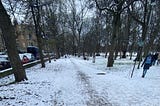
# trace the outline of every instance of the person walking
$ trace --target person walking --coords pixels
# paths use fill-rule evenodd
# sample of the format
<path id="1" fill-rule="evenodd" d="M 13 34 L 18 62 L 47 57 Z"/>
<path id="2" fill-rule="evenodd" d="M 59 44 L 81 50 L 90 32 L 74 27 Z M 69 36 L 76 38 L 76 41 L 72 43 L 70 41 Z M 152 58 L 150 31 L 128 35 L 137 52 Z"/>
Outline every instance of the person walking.
<path id="1" fill-rule="evenodd" d="M 160 53 L 158 53 L 157 65 L 159 65 L 160 63 Z"/>
<path id="2" fill-rule="evenodd" d="M 152 66 L 152 58 L 153 60 L 151 53 L 147 55 L 144 60 L 141 66 L 142 68 L 143 66 L 143 71 L 142 78 L 144 78 L 146 74 L 148 69 Z"/>

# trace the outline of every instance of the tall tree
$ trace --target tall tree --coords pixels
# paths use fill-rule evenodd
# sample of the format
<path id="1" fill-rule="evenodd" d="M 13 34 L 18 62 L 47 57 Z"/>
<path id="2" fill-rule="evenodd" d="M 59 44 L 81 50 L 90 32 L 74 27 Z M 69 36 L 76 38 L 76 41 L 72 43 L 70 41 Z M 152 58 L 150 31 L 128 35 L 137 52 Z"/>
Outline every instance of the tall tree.
<path id="1" fill-rule="evenodd" d="M 15 77 L 15 81 L 18 82 L 25 80 L 27 80 L 26 74 L 21 62 L 20 58 L 18 54 L 18 51 L 16 47 L 16 43 L 14 42 L 16 42 L 15 33 L 13 26 L 11 22 L 10 16 L 7 13 L 3 5 L 1 0 L 0 1 L 0 15 L 1 13 L 0 18 L 0 27 L 2 31 L 3 36 L 7 50 L 7 51 L 9 58 L 13 71 Z"/>
<path id="2" fill-rule="evenodd" d="M 101 0 L 95 0 L 97 8 L 102 11 L 108 11 L 106 12 L 112 14 L 112 32 L 111 43 L 109 51 L 109 55 L 108 60 L 107 67 L 113 67 L 114 59 L 114 54 L 117 42 L 118 36 L 119 33 L 120 35 L 121 21 L 121 15 L 125 8 L 127 8 L 132 1 L 133 3 L 133 0 L 128 1 L 130 2 L 127 6 L 126 4 L 126 0 L 107 0 L 109 1 Z"/>
<path id="3" fill-rule="evenodd" d="M 155 0 L 152 4 L 151 2 L 151 9 L 150 20 L 148 26 L 147 37 L 144 47 L 145 48 L 144 51 L 144 56 L 146 56 L 149 50 L 150 51 L 155 51 L 155 52 L 159 51 L 156 46 L 155 44 L 159 42 L 157 42 L 159 38 L 159 34 L 160 30 L 159 32 L 160 25 L 159 20 L 160 22 L 160 12 L 159 14 L 160 9 L 159 4 L 160 6 L 160 1 L 155 2 Z"/>
<path id="4" fill-rule="evenodd" d="M 46 28 L 46 33 L 49 39 L 53 41 L 52 47 L 53 47 L 55 54 L 57 59 L 60 58 L 60 54 L 59 47 L 59 45 L 60 47 L 58 38 L 59 36 L 59 32 L 61 32 L 57 29 L 59 29 L 58 23 L 59 25 L 58 21 L 59 17 L 58 18 L 56 11 L 57 13 L 57 3 L 54 2 L 52 5 L 46 5 L 45 7 L 45 11 L 44 9 L 45 13 L 45 23 L 46 21 L 45 25 L 46 27 L 45 30 Z"/>
<path id="5" fill-rule="evenodd" d="M 42 33 L 41 20 L 40 9 L 40 5 L 38 4 L 40 4 L 39 0 L 36 0 L 35 2 L 32 0 L 29 1 L 29 2 L 31 10 L 34 23 L 35 27 L 35 29 L 37 40 L 38 45 L 39 49 L 40 58 L 41 62 L 41 67 L 44 68 L 45 67 L 44 56 L 43 58 L 42 47 L 43 49 L 42 45 L 43 47 L 42 40 Z"/>
<path id="6" fill-rule="evenodd" d="M 139 43 L 139 46 L 138 51 L 140 52 L 138 52 L 136 60 L 140 61 L 139 62 L 138 67 L 139 70 L 140 63 L 142 58 L 142 52 L 145 42 L 145 41 L 147 37 L 146 37 L 148 32 L 148 28 L 150 23 L 150 19 L 152 7 L 152 4 L 148 1 L 150 0 L 140 0 L 138 1 L 137 1 L 133 3 L 132 4 L 129 9 L 129 12 L 132 18 L 141 26 L 141 30 L 142 30 L 141 36 L 138 43 Z M 138 7 L 137 5 L 138 3 Z M 139 11 L 140 10 L 142 11 Z"/>
<path id="7" fill-rule="evenodd" d="M 73 37 L 73 41 L 74 45 L 78 48 L 76 48 L 77 50 L 78 56 L 80 56 L 81 48 L 82 48 L 81 46 L 81 42 L 83 41 L 81 41 L 84 30 L 84 28 L 85 20 L 84 22 L 87 12 L 88 14 L 88 6 L 90 3 L 89 1 L 85 0 L 78 0 L 80 1 L 72 0 L 68 0 L 68 7 L 70 7 L 69 10 L 71 11 L 71 15 L 70 13 L 68 17 L 69 18 L 68 23 L 69 21 L 68 27 L 71 29 Z"/>

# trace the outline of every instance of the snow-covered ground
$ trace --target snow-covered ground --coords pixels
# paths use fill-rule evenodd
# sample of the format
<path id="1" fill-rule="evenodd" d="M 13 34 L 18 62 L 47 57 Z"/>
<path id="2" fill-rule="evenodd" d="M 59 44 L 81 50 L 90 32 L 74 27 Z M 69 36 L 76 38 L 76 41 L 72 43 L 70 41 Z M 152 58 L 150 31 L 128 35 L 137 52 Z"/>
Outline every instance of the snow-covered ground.
<path id="1" fill-rule="evenodd" d="M 80 58 L 73 57 L 67 58 L 61 58 L 56 61 L 52 61 L 52 63 L 46 63 L 46 68 L 40 68 L 40 65 L 35 66 L 26 70 L 27 74 L 29 80 L 22 82 L 14 84 L 7 84 L 10 82 L 14 81 L 14 77 L 12 75 L 8 77 L 2 78 L 0 80 L 0 106 L 160 106 L 160 66 L 155 65 L 150 68 L 147 73 L 145 78 L 141 78 L 142 72 L 142 68 L 138 69 L 136 67 L 132 78 L 130 78 L 131 72 L 133 68 L 133 60 L 125 59 L 118 59 L 116 60 L 113 68 L 106 68 L 106 59 L 100 56 L 96 58 L 96 63 L 92 63 L 92 59 L 87 60 L 83 60 Z"/>

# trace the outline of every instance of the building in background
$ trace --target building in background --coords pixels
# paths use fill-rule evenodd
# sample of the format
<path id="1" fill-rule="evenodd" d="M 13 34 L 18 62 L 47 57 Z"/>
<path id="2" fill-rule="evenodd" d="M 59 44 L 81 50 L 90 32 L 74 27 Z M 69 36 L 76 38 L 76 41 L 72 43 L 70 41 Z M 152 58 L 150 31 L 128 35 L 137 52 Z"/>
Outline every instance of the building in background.
<path id="1" fill-rule="evenodd" d="M 27 50 L 27 46 L 37 46 L 37 40 L 34 30 L 34 26 L 32 25 L 22 24 L 18 25 L 19 24 L 15 25 L 16 40 L 16 44 L 19 51 L 21 51 L 26 52 Z M 6 49 L 5 46 L 4 41 L 3 39 L 1 29 L 0 31 L 0 51 L 4 51 Z"/>
<path id="2" fill-rule="evenodd" d="M 36 36 L 34 32 L 34 26 L 30 25 L 22 24 L 21 25 L 17 25 L 16 28 L 16 41 L 18 50 L 22 51 L 26 51 L 27 50 L 27 46 L 37 46 L 37 40 Z"/>

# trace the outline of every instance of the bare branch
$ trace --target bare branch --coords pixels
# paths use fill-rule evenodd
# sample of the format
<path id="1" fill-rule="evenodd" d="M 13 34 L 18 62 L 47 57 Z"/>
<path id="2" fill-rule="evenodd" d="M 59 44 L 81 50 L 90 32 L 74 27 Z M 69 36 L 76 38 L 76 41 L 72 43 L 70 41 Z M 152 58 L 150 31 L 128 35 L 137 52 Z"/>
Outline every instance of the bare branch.
<path id="1" fill-rule="evenodd" d="M 115 11 L 107 7 L 105 7 L 101 8 L 99 5 L 98 1 L 96 0 L 95 1 L 96 5 L 99 10 L 102 11 L 106 10 L 112 13 L 116 12 Z"/>

